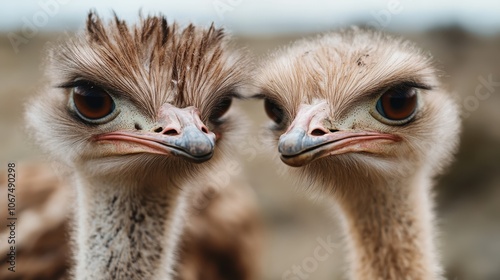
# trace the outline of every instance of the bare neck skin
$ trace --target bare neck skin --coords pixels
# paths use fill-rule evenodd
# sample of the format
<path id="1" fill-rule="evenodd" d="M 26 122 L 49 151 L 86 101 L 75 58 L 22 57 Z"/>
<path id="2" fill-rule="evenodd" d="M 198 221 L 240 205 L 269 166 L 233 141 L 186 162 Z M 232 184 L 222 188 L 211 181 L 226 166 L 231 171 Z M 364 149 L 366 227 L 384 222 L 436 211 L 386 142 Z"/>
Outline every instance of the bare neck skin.
<path id="1" fill-rule="evenodd" d="M 349 239 L 348 243 L 351 254 L 351 279 L 382 279 L 386 280 L 399 279 L 419 279 L 423 280 L 440 279 L 440 269 L 434 246 L 432 203 L 430 195 L 431 182 L 423 176 L 414 176 L 416 177 L 389 181 L 377 182 L 373 180 L 366 180 L 361 192 L 346 192 L 344 199 L 340 200 L 340 205 L 345 215 L 345 221 Z"/>
<path id="2" fill-rule="evenodd" d="M 175 264 L 175 253 L 180 233 L 183 223 L 184 199 L 179 188 L 166 180 L 149 180 L 140 178 L 132 184 L 128 179 L 128 185 L 122 180 L 99 179 L 77 175 L 77 229 L 76 240 L 78 253 L 75 274 L 75 279 L 168 279 L 172 279 L 172 269 Z"/>

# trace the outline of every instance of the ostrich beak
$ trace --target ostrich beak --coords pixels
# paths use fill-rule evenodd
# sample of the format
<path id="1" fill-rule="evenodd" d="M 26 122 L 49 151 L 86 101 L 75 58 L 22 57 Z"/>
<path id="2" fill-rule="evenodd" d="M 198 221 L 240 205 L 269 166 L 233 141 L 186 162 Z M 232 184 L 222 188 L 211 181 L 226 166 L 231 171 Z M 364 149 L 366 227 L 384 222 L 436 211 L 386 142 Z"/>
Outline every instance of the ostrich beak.
<path id="1" fill-rule="evenodd" d="M 209 131 L 207 127 L 201 121 L 198 110 L 193 107 L 189 107 L 180 109 L 168 104 L 167 103 L 160 111 L 159 119 L 155 125 L 147 130 L 123 130 L 97 135 L 95 141 L 111 141 L 114 147 L 113 153 L 126 154 L 147 153 L 178 156 L 191 161 L 199 163 L 209 160 L 213 156 L 215 144 L 215 134 Z"/>
<path id="2" fill-rule="evenodd" d="M 380 152 L 381 148 L 380 141 L 382 140 L 394 142 L 401 140 L 398 136 L 390 134 L 369 131 L 351 130 L 340 130 L 327 128 L 322 123 L 330 123 L 325 121 L 326 117 L 326 113 L 317 106 L 308 105 L 300 108 L 295 119 L 287 132 L 282 135 L 279 139 L 278 148 L 282 161 L 290 166 L 299 167 L 307 164 L 317 159 L 329 156 L 355 152 L 364 152 L 373 153 Z"/>

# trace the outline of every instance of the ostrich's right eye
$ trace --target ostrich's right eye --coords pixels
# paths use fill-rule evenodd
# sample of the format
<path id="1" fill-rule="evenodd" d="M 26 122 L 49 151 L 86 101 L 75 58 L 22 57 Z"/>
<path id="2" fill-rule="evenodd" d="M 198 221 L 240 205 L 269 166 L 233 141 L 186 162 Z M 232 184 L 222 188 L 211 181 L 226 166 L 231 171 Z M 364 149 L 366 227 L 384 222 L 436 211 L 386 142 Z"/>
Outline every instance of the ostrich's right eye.
<path id="1" fill-rule="evenodd" d="M 114 111 L 115 107 L 114 101 L 111 97 L 106 91 L 99 87 L 94 85 L 78 85 L 73 88 L 72 92 L 72 96 L 75 107 L 78 112 L 83 118 L 91 120 L 97 120 L 106 117 Z"/>
<path id="2" fill-rule="evenodd" d="M 284 118 L 284 112 L 282 108 L 277 104 L 271 100 L 266 98 L 264 102 L 264 105 L 267 116 L 277 124 L 281 124 Z"/>

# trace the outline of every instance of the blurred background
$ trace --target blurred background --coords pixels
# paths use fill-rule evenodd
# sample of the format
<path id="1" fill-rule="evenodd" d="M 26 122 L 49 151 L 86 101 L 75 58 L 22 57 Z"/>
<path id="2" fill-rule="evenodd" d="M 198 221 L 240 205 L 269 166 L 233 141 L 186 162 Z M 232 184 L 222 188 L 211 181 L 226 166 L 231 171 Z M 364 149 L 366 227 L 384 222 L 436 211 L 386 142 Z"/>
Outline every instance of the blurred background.
<path id="1" fill-rule="evenodd" d="M 440 246 L 447 279 L 500 280 L 500 1 L 427 1 L 405 0 L 360 1 L 232 0 L 142 1 L 133 2 L 115 1 L 40 0 L 36 1 L 3 1 L 0 5 L 0 199 L 0 224 L 6 222 L 6 173 L 8 161 L 18 164 L 18 210 L 24 222 L 18 230 L 18 273 L 7 273 L 5 231 L 0 234 L 0 279 L 59 279 L 64 276 L 68 257 L 68 247 L 65 242 L 68 238 L 68 226 L 65 220 L 70 204 L 66 191 L 53 192 L 66 188 L 67 183 L 54 179 L 54 168 L 27 138 L 23 124 L 23 104 L 37 89 L 42 72 L 39 66 L 44 58 L 44 50 L 48 44 L 82 29 L 88 10 L 95 9 L 103 18 L 111 18 L 112 10 L 131 23 L 137 22 L 139 9 L 145 14 L 165 13 L 169 21 L 207 25 L 213 22 L 231 32 L 239 45 L 245 46 L 259 59 L 279 47 L 301 38 L 351 25 L 366 25 L 411 39 L 433 54 L 444 74 L 443 81 L 455 95 L 462 110 L 464 127 L 460 150 L 454 163 L 447 173 L 439 178 L 435 188 L 440 236 Z M 282 175 L 264 151 L 254 155 L 240 154 L 244 175 L 256 193 L 266 233 L 261 278 L 266 280 L 283 279 L 283 273 L 312 255 L 319 238 L 338 240 L 338 249 L 308 275 L 309 279 L 345 279 L 345 254 L 339 225 L 330 218 L 330 209 L 320 201 L 313 201 L 295 189 L 292 179 Z M 267 121 L 260 101 L 246 101 L 240 104 L 252 122 L 251 145 L 259 147 L 260 128 Z M 45 272 L 33 277 L 22 272 L 35 268 Z M 36 231 L 43 226 L 45 231 Z"/>

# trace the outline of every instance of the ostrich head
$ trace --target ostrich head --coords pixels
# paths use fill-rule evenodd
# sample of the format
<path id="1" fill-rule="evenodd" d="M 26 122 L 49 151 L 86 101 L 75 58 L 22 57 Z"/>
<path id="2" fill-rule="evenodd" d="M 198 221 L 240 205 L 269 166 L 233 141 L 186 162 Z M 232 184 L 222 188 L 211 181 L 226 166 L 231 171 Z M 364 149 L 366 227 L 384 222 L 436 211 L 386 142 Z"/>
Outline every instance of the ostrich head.
<path id="1" fill-rule="evenodd" d="M 176 24 L 168 24 L 163 16 L 142 18 L 136 26 L 130 26 L 116 17 L 109 23 L 105 23 L 92 11 L 88 16 L 85 33 L 51 49 L 46 65 L 47 85 L 27 108 L 28 125 L 36 140 L 57 159 L 72 167 L 76 167 L 95 174 L 108 174 L 115 171 L 122 176 L 144 174 L 145 170 L 177 172 L 196 169 L 197 165 L 190 163 L 206 161 L 219 153 L 215 146 L 225 145 L 225 133 L 232 122 L 232 114 L 230 108 L 232 98 L 238 96 L 245 79 L 244 62 L 240 54 L 230 50 L 223 30 L 212 27 L 205 29 L 190 25 L 181 30 Z"/>
<path id="2" fill-rule="evenodd" d="M 300 41 L 272 56 L 261 69 L 258 79 L 261 95 L 265 100 L 265 110 L 273 122 L 271 129 L 282 161 L 290 166 L 299 167 L 302 173 L 315 181 L 321 180 L 352 185 L 359 179 L 366 178 L 370 180 L 406 176 L 424 168 L 433 174 L 447 162 L 457 143 L 457 134 L 459 130 L 459 119 L 457 109 L 453 101 L 438 83 L 436 70 L 432 67 L 431 58 L 420 51 L 411 43 L 376 32 L 352 28 L 343 31 L 322 36 L 314 40 Z"/>

